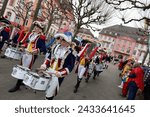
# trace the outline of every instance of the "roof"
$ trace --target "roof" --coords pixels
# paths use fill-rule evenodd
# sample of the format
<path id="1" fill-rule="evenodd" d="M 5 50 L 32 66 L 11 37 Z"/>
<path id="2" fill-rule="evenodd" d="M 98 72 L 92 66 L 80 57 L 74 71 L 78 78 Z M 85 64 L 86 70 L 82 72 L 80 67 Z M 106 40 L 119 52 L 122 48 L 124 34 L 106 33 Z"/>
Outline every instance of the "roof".
<path id="1" fill-rule="evenodd" d="M 142 29 L 131 27 L 120 25 L 113 25 L 115 26 L 111 26 L 103 29 L 99 34 L 102 34 L 114 37 L 122 36 L 126 36 L 136 40 L 137 42 L 146 44 L 148 42 L 146 41 L 145 40 L 146 37 L 143 32 L 145 30 Z"/>
<path id="2" fill-rule="evenodd" d="M 78 33 L 82 33 L 90 35 L 93 37 L 95 36 L 91 33 L 90 29 L 82 28 L 80 28 Z"/>

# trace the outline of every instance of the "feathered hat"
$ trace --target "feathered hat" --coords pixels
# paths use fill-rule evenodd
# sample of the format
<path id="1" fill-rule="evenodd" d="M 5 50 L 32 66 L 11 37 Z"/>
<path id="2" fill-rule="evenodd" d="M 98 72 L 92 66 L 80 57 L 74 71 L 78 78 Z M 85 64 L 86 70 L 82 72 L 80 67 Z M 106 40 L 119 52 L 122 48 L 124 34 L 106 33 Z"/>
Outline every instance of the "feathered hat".
<path id="1" fill-rule="evenodd" d="M 34 20 L 33 25 L 36 26 L 41 29 L 44 30 L 45 26 L 45 24 L 39 21 L 35 21 Z"/>
<path id="2" fill-rule="evenodd" d="M 63 33 L 56 33 L 58 34 L 54 35 L 54 38 L 58 38 L 59 37 L 63 38 L 66 42 L 71 43 L 72 41 L 72 33 L 70 32 L 65 32 Z"/>
<path id="3" fill-rule="evenodd" d="M 3 17 L 1 17 L 0 20 L 0 22 L 2 22 L 8 25 L 12 24 L 11 23 L 10 21 Z"/>

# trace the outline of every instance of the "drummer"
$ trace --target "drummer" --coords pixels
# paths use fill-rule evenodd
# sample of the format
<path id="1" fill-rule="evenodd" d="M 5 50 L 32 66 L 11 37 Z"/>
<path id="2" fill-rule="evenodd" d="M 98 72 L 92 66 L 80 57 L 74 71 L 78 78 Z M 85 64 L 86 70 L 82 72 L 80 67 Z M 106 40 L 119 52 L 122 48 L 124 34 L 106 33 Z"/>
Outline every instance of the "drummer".
<path id="1" fill-rule="evenodd" d="M 38 53 L 43 52 L 45 53 L 46 52 L 45 41 L 46 40 L 41 39 L 41 38 L 40 34 L 41 36 L 43 29 L 44 31 L 44 26 L 41 22 L 37 21 L 33 22 L 34 26 L 34 30 L 30 33 L 27 33 L 23 40 L 22 41 L 23 44 L 22 45 L 24 48 L 19 49 L 23 51 L 24 49 L 25 51 L 25 53 L 21 59 L 21 64 L 23 67 L 27 67 L 27 68 L 31 69 L 31 68 L 33 65 L 38 55 Z M 8 91 L 10 92 L 14 92 L 20 89 L 21 83 L 22 85 L 22 80 L 18 79 L 16 85 Z"/>
<path id="2" fill-rule="evenodd" d="M 58 33 L 53 37 L 57 38 L 60 37 L 60 44 L 57 45 L 51 52 L 51 53 L 45 61 L 41 66 L 41 69 L 46 70 L 46 72 L 52 75 L 51 80 L 48 87 L 49 87 L 46 91 L 46 99 L 48 100 L 52 100 L 57 94 L 59 90 L 59 88 L 65 77 L 73 70 L 75 61 L 75 57 L 70 49 L 71 41 L 71 34 L 70 36 L 66 35 L 68 33 Z M 49 66 L 51 67 L 48 67 Z"/>
<path id="3" fill-rule="evenodd" d="M 3 17 L 1 18 L 0 19 L 0 54 L 4 45 L 5 41 L 8 41 L 9 39 L 11 30 L 9 26 L 10 26 L 11 22 L 10 24 L 10 21 L 9 21 Z"/>

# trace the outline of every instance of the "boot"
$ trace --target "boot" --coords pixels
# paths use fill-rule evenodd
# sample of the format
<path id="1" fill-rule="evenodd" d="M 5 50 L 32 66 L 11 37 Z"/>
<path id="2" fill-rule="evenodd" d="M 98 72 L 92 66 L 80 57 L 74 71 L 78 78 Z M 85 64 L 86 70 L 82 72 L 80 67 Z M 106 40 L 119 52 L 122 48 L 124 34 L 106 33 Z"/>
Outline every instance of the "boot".
<path id="1" fill-rule="evenodd" d="M 46 100 L 53 100 L 54 96 L 50 97 L 45 97 Z"/>
<path id="2" fill-rule="evenodd" d="M 20 89 L 20 88 L 16 86 L 12 88 L 7 91 L 9 92 L 12 93 L 10 92 L 15 92 Z"/>
<path id="3" fill-rule="evenodd" d="M 76 85 L 75 86 L 74 92 L 75 94 L 78 90 L 81 80 L 78 80 Z"/>
<path id="4" fill-rule="evenodd" d="M 1 58 L 6 58 L 6 56 L 4 55 L 2 55 Z"/>
<path id="5" fill-rule="evenodd" d="M 17 80 L 17 82 L 15 86 L 9 90 L 7 91 L 10 92 L 17 92 L 15 91 L 19 90 L 23 80 Z"/>
<path id="6" fill-rule="evenodd" d="M 87 79 L 86 77 L 85 81 L 87 84 L 90 77 L 90 75 L 87 75 Z"/>

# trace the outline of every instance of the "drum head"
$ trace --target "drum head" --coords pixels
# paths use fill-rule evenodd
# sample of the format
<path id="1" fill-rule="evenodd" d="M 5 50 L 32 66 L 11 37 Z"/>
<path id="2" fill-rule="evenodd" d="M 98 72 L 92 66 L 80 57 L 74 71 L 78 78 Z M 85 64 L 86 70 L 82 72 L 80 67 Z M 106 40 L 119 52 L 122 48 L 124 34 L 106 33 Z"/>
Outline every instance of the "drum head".
<path id="1" fill-rule="evenodd" d="M 34 72 L 30 72 L 30 74 L 37 78 L 39 78 L 39 75 L 38 74 Z"/>
<path id="2" fill-rule="evenodd" d="M 16 67 L 18 67 L 24 70 L 29 71 L 30 69 L 26 67 L 24 67 L 20 65 L 16 65 Z"/>

